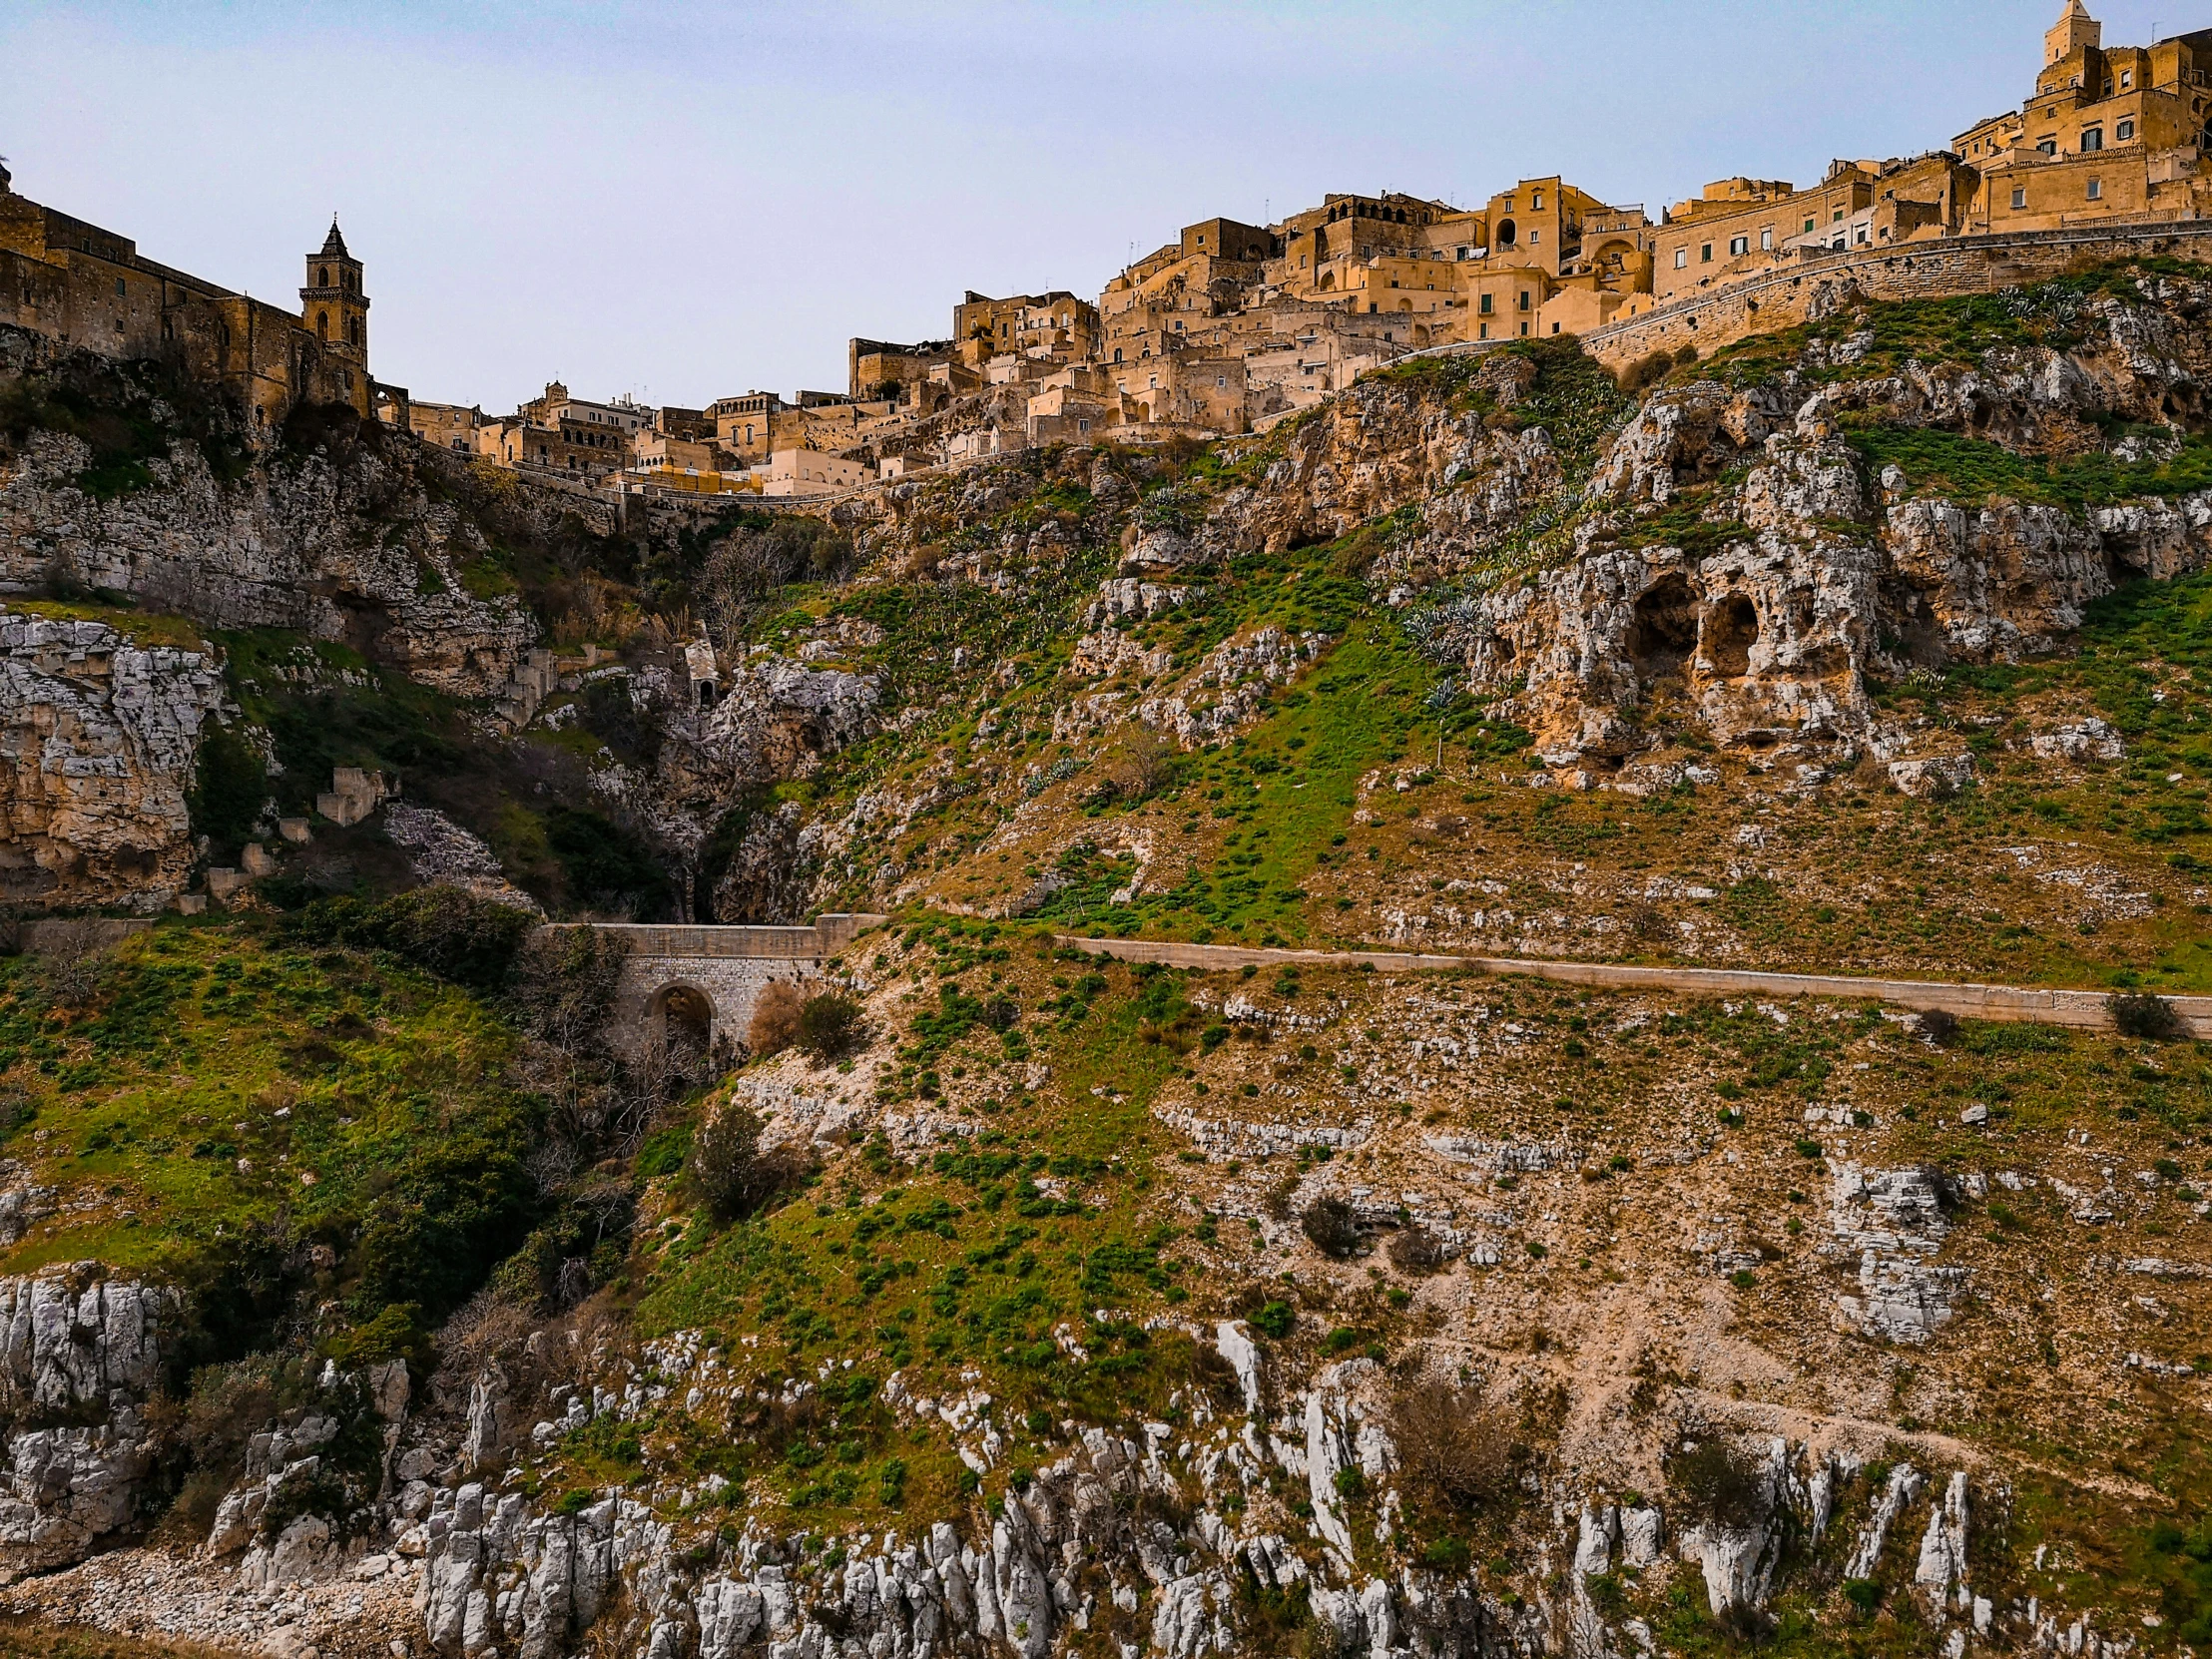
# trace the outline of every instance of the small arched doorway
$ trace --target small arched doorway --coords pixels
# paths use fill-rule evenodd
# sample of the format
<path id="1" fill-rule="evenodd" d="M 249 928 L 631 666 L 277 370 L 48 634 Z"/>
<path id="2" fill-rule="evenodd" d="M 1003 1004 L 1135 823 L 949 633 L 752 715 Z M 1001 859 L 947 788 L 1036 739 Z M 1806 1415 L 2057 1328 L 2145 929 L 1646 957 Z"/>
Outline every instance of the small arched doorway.
<path id="1" fill-rule="evenodd" d="M 669 1050 L 704 1055 L 711 1049 L 714 1026 L 714 1006 L 708 995 L 696 986 L 674 983 L 657 992 L 651 1003 L 649 1024 L 652 1037 Z"/>

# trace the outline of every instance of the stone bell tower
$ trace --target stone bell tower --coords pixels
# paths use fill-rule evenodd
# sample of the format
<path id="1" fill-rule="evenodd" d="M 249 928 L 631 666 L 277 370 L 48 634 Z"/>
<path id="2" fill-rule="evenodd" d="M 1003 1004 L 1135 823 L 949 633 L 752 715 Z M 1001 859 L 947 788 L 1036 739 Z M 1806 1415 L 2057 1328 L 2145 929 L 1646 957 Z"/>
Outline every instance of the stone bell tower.
<path id="1" fill-rule="evenodd" d="M 362 287 L 362 266 L 349 255 L 335 218 L 320 251 L 306 257 L 306 284 L 300 289 L 302 326 L 330 349 L 350 355 L 365 373 L 367 350 L 367 311 L 369 304 Z"/>
<path id="2" fill-rule="evenodd" d="M 2101 48 L 2101 24 L 2090 16 L 2081 0 L 2069 0 L 2061 17 L 2045 36 L 2045 67 L 2056 64 L 2071 56 L 2075 51 L 2085 48 L 2093 51 Z"/>

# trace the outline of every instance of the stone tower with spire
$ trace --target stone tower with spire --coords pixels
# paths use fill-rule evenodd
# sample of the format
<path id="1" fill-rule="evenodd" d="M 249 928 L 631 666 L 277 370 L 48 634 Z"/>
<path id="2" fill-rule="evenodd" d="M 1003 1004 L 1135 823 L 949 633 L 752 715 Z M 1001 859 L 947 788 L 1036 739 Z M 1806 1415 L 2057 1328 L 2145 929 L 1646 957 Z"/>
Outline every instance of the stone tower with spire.
<path id="1" fill-rule="evenodd" d="M 334 215 L 321 250 L 306 257 L 306 283 L 300 290 L 302 325 L 332 352 L 351 356 L 365 373 L 367 357 L 367 310 L 370 303 L 363 290 L 362 266 L 349 255 Z"/>
<path id="2" fill-rule="evenodd" d="M 2101 24 L 2090 16 L 2081 0 L 2068 0 L 2058 21 L 2045 35 L 2045 67 L 2056 64 L 2084 49 L 2092 51 L 2101 48 Z"/>

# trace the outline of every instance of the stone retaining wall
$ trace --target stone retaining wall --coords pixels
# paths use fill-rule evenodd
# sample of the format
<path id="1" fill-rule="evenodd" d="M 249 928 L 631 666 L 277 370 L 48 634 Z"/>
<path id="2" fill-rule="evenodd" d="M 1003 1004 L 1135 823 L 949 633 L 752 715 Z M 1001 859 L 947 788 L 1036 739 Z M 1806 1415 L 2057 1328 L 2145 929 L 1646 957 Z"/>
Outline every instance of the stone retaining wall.
<path id="1" fill-rule="evenodd" d="M 1910 300 L 1982 292 L 2048 279 L 2080 267 L 2118 259 L 2166 257 L 2212 261 L 2212 222 L 2170 222 L 2064 231 L 1952 238 L 1829 257 L 1672 303 L 1583 335 L 1584 347 L 1609 366 L 1618 368 L 1654 352 L 1693 344 L 1703 353 L 1740 338 L 1805 323 L 1817 305 L 1834 303 L 1854 285 L 1870 300 Z"/>
<path id="2" fill-rule="evenodd" d="M 2044 1023 L 2079 1028 L 2110 1028 L 2107 992 L 1723 969 L 1635 966 L 1592 962 L 1353 951 L 1337 952 L 1202 945 L 1176 942 L 1061 936 L 1058 943 L 1119 959 L 1205 969 L 1284 965 L 1371 967 L 1379 972 L 1470 970 L 1499 975 L 1516 974 L 1601 988 L 1679 991 L 1705 995 L 1809 996 L 1875 1000 L 1915 1010 L 1936 1010 L 1987 1021 Z M 2212 995 L 2166 998 L 2194 1036 L 2212 1039 Z"/>

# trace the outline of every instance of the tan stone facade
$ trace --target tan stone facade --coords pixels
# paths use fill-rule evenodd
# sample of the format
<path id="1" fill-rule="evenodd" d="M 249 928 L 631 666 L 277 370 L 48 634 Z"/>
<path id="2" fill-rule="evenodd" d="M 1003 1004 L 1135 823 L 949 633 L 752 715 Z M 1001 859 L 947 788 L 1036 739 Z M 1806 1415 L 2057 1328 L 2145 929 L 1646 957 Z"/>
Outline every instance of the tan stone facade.
<path id="1" fill-rule="evenodd" d="M 236 394 L 255 429 L 273 433 L 302 403 L 343 403 L 369 418 L 379 405 L 368 370 L 367 298 L 360 264 L 350 257 L 334 222 L 319 251 L 305 256 L 300 312 L 287 311 L 144 258 L 132 240 L 15 194 L 6 168 L 0 166 L 0 320 L 79 347 L 122 358 L 171 359 Z"/>

